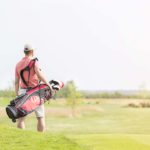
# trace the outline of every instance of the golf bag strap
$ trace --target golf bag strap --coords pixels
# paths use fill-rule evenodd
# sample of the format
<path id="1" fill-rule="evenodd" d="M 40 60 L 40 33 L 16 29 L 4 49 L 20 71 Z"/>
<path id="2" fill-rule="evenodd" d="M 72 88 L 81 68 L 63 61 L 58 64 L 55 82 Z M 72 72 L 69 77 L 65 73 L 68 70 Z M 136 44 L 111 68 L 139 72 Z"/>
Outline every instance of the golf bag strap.
<path id="1" fill-rule="evenodd" d="M 34 67 L 36 61 L 38 61 L 38 59 L 36 58 L 34 59 L 32 59 L 26 67 L 20 71 L 20 76 L 24 84 L 28 87 L 29 86 L 30 72 L 31 68 Z M 28 73 L 28 80 L 26 81 L 24 77 L 24 72 L 27 71 Z"/>

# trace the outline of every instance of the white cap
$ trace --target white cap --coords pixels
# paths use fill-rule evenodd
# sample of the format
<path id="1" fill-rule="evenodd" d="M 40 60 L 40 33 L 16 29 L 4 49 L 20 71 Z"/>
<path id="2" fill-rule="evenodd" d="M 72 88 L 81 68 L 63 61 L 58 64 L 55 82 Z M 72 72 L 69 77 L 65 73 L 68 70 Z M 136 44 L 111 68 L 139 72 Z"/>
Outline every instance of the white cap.
<path id="1" fill-rule="evenodd" d="M 27 44 L 24 46 L 24 51 L 30 51 L 35 49 L 31 46 L 32 45 Z"/>

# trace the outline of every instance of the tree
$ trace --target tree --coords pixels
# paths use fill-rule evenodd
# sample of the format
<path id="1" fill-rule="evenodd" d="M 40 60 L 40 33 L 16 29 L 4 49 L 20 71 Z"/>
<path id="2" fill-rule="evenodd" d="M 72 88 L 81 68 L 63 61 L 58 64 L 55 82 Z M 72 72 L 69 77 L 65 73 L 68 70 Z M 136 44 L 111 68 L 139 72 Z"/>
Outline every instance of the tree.
<path id="1" fill-rule="evenodd" d="M 138 95 L 142 98 L 148 98 L 149 96 L 149 91 L 147 89 L 145 81 L 144 83 L 143 81 L 139 87 L 139 91 Z"/>
<path id="2" fill-rule="evenodd" d="M 72 116 L 75 116 L 75 111 L 76 107 L 80 102 L 79 98 L 80 98 L 81 96 L 80 92 L 78 92 L 76 87 L 74 81 L 68 81 L 65 86 L 63 90 L 64 90 L 64 93 L 66 97 L 67 105 L 71 107 L 72 111 Z"/>

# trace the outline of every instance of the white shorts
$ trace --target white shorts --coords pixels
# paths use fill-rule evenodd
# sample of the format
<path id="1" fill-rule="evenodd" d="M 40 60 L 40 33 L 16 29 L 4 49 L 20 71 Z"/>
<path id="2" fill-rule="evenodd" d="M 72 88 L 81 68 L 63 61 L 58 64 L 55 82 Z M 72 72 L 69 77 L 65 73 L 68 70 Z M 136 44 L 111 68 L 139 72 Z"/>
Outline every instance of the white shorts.
<path id="1" fill-rule="evenodd" d="M 36 110 L 34 111 L 37 118 L 41 118 L 45 116 L 45 113 L 44 104 L 40 105 L 37 109 L 36 107 Z M 26 89 L 20 89 L 18 93 L 20 95 L 25 93 L 26 91 Z"/>

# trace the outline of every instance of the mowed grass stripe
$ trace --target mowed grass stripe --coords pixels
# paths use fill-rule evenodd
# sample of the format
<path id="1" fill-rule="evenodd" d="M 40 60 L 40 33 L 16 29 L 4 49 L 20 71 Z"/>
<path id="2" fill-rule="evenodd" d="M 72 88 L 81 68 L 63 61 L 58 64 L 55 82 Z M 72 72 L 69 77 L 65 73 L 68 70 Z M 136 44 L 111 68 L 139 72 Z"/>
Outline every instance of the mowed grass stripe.
<path id="1" fill-rule="evenodd" d="M 69 137 L 74 140 L 81 146 L 82 146 L 88 150 L 150 150 L 150 142 L 147 141 L 150 141 L 150 135 L 137 135 L 117 134 L 85 134 L 83 135 L 73 135 L 75 136 L 70 135 Z M 142 137 L 144 137 L 143 141 L 142 138 Z M 145 141 L 147 142 L 144 142 Z"/>

